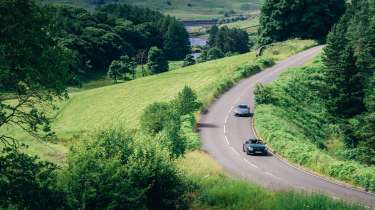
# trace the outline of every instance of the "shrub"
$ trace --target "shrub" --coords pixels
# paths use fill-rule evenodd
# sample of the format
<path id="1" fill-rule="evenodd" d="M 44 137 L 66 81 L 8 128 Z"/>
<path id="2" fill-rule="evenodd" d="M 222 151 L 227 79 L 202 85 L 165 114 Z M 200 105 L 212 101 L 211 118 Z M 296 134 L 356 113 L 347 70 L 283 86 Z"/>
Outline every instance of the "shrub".
<path id="1" fill-rule="evenodd" d="M 218 97 L 219 96 L 227 90 L 231 88 L 234 84 L 233 80 L 228 79 L 224 79 L 221 83 L 219 83 L 214 94 L 215 97 Z"/>
<path id="2" fill-rule="evenodd" d="M 181 122 L 181 130 L 182 134 L 186 140 L 186 149 L 189 150 L 195 150 L 200 148 L 201 147 L 201 143 L 200 138 L 198 134 L 195 130 L 196 120 L 193 114 L 189 114 L 182 117 Z"/>
<path id="3" fill-rule="evenodd" d="M 255 101 L 257 105 L 260 104 L 275 104 L 277 99 L 274 97 L 271 89 L 269 86 L 265 86 L 260 83 L 258 83 L 255 88 L 255 92 L 254 90 L 255 96 Z"/>
<path id="4" fill-rule="evenodd" d="M 172 106 L 168 103 L 162 102 L 158 102 L 160 103 L 154 103 L 145 108 L 143 115 L 142 114 L 140 122 L 141 126 L 141 130 L 146 132 L 152 135 L 154 135 L 163 130 L 166 122 L 169 117 L 168 115 L 170 114 L 172 110 Z"/>
<path id="5" fill-rule="evenodd" d="M 261 64 L 259 65 L 263 68 L 267 68 L 272 66 L 275 65 L 275 61 L 271 58 L 264 57 L 266 58 L 261 58 L 257 59 L 256 63 Z"/>
<path id="6" fill-rule="evenodd" d="M 170 158 L 168 151 L 148 137 L 140 137 L 135 139 L 130 132 L 122 128 L 117 128 L 105 130 L 100 132 L 93 141 L 88 141 L 73 149 L 68 159 L 68 166 L 63 172 L 60 179 L 60 184 L 68 194 L 69 201 L 71 209 L 173 209 L 186 208 L 187 203 L 185 197 L 187 186 L 183 178 Z"/>
<path id="7" fill-rule="evenodd" d="M 189 115 L 196 111 L 202 106 L 201 102 L 197 98 L 196 94 L 189 86 L 185 86 L 175 99 L 169 103 L 155 103 L 150 105 L 146 108 L 144 113 L 141 118 L 141 129 L 145 131 L 147 134 L 151 134 L 153 136 L 157 135 L 155 139 L 156 141 L 161 143 L 162 146 L 169 149 L 173 157 L 178 157 L 184 154 L 186 150 L 187 146 L 187 136 L 184 136 L 190 131 L 187 131 L 186 122 L 185 123 L 184 132 L 181 127 L 184 116 Z M 193 132 L 193 123 L 192 121 L 191 128 L 192 130 L 189 132 Z"/>
<path id="8" fill-rule="evenodd" d="M 186 56 L 183 62 L 182 67 L 191 66 L 189 65 L 194 65 L 196 62 L 193 56 L 193 55 L 190 54 Z"/>
<path id="9" fill-rule="evenodd" d="M 243 78 L 244 78 L 257 73 L 261 71 L 261 67 L 257 64 L 250 63 L 252 64 L 247 64 L 240 67 L 237 70 L 239 73 L 242 79 Z"/>
<path id="10" fill-rule="evenodd" d="M 183 91 L 179 92 L 177 98 L 172 102 L 175 107 L 180 114 L 181 115 L 186 115 L 194 112 L 198 110 L 202 105 L 200 101 L 198 99 L 196 94 L 190 87 L 186 86 L 181 90 Z"/>
<path id="11" fill-rule="evenodd" d="M 212 47 L 214 48 L 210 48 L 207 52 L 207 60 L 213 60 L 217 59 L 222 58 L 224 57 L 224 53 L 218 48 L 216 47 Z"/>

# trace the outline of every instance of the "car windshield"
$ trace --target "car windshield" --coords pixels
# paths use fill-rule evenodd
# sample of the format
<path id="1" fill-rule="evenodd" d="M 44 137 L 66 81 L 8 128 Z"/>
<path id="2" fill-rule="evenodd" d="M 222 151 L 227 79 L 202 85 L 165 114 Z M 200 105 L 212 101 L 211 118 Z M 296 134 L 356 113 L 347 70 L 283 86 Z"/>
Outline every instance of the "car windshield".
<path id="1" fill-rule="evenodd" d="M 260 142 L 258 140 L 254 139 L 250 140 L 250 143 L 253 144 L 258 144 Z"/>
<path id="2" fill-rule="evenodd" d="M 249 107 L 246 105 L 239 105 L 238 107 L 242 109 L 247 109 Z"/>

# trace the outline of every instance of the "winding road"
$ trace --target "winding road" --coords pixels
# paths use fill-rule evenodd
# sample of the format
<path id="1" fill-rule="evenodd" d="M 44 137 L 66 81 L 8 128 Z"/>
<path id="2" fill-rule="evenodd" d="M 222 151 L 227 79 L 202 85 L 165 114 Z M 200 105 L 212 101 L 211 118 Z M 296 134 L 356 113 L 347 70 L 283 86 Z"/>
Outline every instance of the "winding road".
<path id="1" fill-rule="evenodd" d="M 203 148 L 215 158 L 224 169 L 232 175 L 239 178 L 247 179 L 273 190 L 303 190 L 309 192 L 317 192 L 329 195 L 334 198 L 361 203 L 375 209 L 375 195 L 370 193 L 333 182 L 321 177 L 297 168 L 272 154 L 268 156 L 249 156 L 242 152 L 242 145 L 245 139 L 256 138 L 251 118 L 242 118 L 234 117 L 232 113 L 234 106 L 240 103 L 250 104 L 251 110 L 254 110 L 254 87 L 257 82 L 265 84 L 269 83 L 276 79 L 281 73 L 289 68 L 301 66 L 308 61 L 321 52 L 322 46 L 318 46 L 297 54 L 255 75 L 243 80 L 223 95 L 212 104 L 202 116 L 199 125 L 199 132 L 203 142 Z"/>

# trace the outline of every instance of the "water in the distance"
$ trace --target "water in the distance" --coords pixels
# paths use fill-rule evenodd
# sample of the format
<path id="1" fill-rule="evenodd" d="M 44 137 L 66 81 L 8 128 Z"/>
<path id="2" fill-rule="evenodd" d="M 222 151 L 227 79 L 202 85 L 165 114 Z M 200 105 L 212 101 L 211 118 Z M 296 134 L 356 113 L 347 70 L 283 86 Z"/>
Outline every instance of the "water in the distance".
<path id="1" fill-rule="evenodd" d="M 189 38 L 189 39 L 191 46 L 198 46 L 203 47 L 207 45 L 207 39 L 200 38 L 196 37 L 193 37 Z M 195 59 L 199 57 L 201 54 L 202 53 L 194 52 L 192 54 Z"/>
<path id="2" fill-rule="evenodd" d="M 206 46 L 207 42 L 207 40 L 202 38 L 194 37 L 193 37 L 189 38 L 189 39 L 191 46 L 199 46 L 203 47 Z"/>

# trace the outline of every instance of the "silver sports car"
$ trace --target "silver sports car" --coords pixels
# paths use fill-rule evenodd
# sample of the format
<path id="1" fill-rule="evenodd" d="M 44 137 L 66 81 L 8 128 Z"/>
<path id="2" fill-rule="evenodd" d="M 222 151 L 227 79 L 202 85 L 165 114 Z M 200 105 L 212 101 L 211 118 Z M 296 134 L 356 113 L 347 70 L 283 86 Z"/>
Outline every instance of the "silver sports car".
<path id="1" fill-rule="evenodd" d="M 234 115 L 237 116 L 242 116 L 247 117 L 251 116 L 251 114 L 249 106 L 244 104 L 241 104 L 237 106 L 236 107 L 234 110 Z"/>

